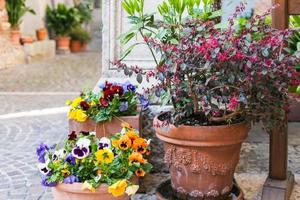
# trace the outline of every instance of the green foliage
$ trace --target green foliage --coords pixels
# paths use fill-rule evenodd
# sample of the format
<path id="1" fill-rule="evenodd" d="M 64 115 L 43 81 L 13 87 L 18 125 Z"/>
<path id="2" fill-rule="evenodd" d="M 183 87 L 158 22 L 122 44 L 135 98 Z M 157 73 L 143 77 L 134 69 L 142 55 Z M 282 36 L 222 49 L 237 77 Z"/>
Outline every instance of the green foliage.
<path id="1" fill-rule="evenodd" d="M 6 0 L 6 9 L 8 14 L 8 18 L 9 22 L 13 28 L 17 29 L 22 21 L 21 20 L 24 15 L 28 12 L 34 14 L 35 14 L 34 10 L 30 8 L 25 5 L 26 1 L 27 0 Z"/>
<path id="2" fill-rule="evenodd" d="M 59 4 L 58 3 L 57 8 L 52 9 L 48 6 L 47 5 L 46 12 L 46 20 L 47 26 L 55 31 L 56 35 L 61 36 L 68 36 L 71 30 L 75 27 L 79 25 L 81 21 L 81 16 L 77 8 L 69 8 L 65 5 L 63 4 Z"/>
<path id="3" fill-rule="evenodd" d="M 79 42 L 85 43 L 89 42 L 91 40 L 91 36 L 89 32 L 82 28 L 82 27 L 79 26 L 71 30 L 70 35 L 71 39 L 81 41 Z"/>
<path id="4" fill-rule="evenodd" d="M 81 25 L 83 23 L 89 23 L 92 19 L 92 7 L 90 3 L 88 2 L 82 2 L 80 3 L 74 7 L 77 8 L 80 16 L 81 17 L 80 21 Z"/>

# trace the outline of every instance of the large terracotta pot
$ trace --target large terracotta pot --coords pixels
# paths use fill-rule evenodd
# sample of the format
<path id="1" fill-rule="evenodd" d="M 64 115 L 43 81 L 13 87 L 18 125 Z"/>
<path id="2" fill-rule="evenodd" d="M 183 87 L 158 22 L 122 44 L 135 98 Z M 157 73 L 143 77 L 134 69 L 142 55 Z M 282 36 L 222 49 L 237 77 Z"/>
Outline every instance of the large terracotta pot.
<path id="1" fill-rule="evenodd" d="M 250 129 L 250 124 L 245 122 L 237 124 L 220 126 L 182 126 L 176 127 L 173 125 L 164 125 L 164 121 L 158 120 L 161 118 L 157 117 L 154 120 L 154 124 L 158 138 L 164 141 L 165 155 L 165 161 L 168 165 L 170 170 L 172 187 L 176 193 L 176 197 L 191 199 L 195 198 L 198 199 L 216 199 L 229 194 L 232 188 L 234 172 L 239 160 L 241 145 L 246 138 Z"/>
<path id="2" fill-rule="evenodd" d="M 96 191 L 97 192 L 91 192 L 87 190 L 82 191 L 82 183 L 65 184 L 61 183 L 63 184 L 58 184 L 57 186 L 52 188 L 52 192 L 54 197 L 54 200 L 128 200 L 131 198 L 130 197 L 126 195 L 119 197 L 114 197 L 110 194 L 108 192 L 108 186 L 104 184 L 100 185 L 99 189 L 98 187 Z"/>
<path id="3" fill-rule="evenodd" d="M 59 38 L 58 36 L 56 40 L 57 44 L 57 49 L 62 50 L 69 50 L 70 48 L 69 49 L 70 43 L 70 38 L 68 37 L 59 36 Z"/>
<path id="4" fill-rule="evenodd" d="M 40 28 L 42 29 L 38 29 L 36 32 L 36 36 L 38 41 L 42 41 L 47 39 L 47 29 L 45 28 Z"/>
<path id="5" fill-rule="evenodd" d="M 81 41 L 75 40 L 71 40 L 71 42 L 70 46 L 71 52 L 75 53 L 80 52 L 81 52 L 82 48 L 82 44 Z"/>
<path id="6" fill-rule="evenodd" d="M 121 129 L 121 124 L 123 121 L 128 123 L 134 128 L 140 131 L 141 125 L 141 118 L 139 113 L 138 115 L 134 116 L 126 116 L 115 118 L 110 122 L 109 121 L 98 123 L 97 123 L 91 119 L 88 119 L 88 120 L 84 122 L 80 122 L 70 119 L 69 122 L 69 130 L 70 132 L 75 131 L 75 132 L 86 131 L 95 131 L 98 138 L 99 137 L 108 137 L 120 131 Z"/>
<path id="7" fill-rule="evenodd" d="M 21 32 L 18 30 L 11 30 L 10 36 L 11 40 L 12 43 L 16 45 L 19 45 L 20 44 Z"/>
<path id="8" fill-rule="evenodd" d="M 293 93 L 289 95 L 293 96 L 293 100 L 291 101 L 290 112 L 288 115 L 288 120 L 291 122 L 300 122 L 300 95 L 295 93 L 293 95 Z"/>

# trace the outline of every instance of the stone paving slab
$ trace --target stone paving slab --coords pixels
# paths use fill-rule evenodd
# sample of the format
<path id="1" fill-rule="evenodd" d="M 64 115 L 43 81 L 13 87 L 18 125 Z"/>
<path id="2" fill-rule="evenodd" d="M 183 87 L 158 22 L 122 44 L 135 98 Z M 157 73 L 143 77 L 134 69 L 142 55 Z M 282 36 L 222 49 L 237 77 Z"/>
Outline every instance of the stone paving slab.
<path id="1" fill-rule="evenodd" d="M 81 53 L 56 56 L 53 58 L 30 64 L 17 66 L 5 69 L 0 69 L 0 92 L 12 92 L 16 91 L 21 92 L 71 92 L 78 92 L 85 88 L 93 88 L 96 84 L 100 77 L 101 71 L 101 54 L 97 52 L 88 52 L 86 53 Z"/>

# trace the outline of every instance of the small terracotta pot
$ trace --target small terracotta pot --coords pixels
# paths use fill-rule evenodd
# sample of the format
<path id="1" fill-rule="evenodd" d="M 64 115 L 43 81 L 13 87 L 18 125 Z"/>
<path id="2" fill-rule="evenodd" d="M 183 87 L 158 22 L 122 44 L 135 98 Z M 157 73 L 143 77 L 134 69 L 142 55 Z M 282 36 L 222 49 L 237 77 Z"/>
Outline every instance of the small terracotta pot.
<path id="1" fill-rule="evenodd" d="M 33 43 L 33 39 L 30 37 L 24 37 L 22 38 L 21 39 L 21 44 L 23 45 L 28 44 L 32 44 Z"/>
<path id="2" fill-rule="evenodd" d="M 83 42 L 81 46 L 81 51 L 84 52 L 87 50 L 87 43 L 85 42 Z"/>
<path id="3" fill-rule="evenodd" d="M 70 38 L 68 37 L 58 36 L 60 37 L 57 37 L 56 41 L 57 45 L 57 49 L 64 50 L 69 50 L 70 48 L 69 49 L 70 43 Z"/>
<path id="4" fill-rule="evenodd" d="M 16 45 L 19 45 L 20 44 L 21 32 L 18 30 L 11 30 L 10 36 L 11 40 L 12 43 Z"/>
<path id="5" fill-rule="evenodd" d="M 291 103 L 290 107 L 290 111 L 288 115 L 288 120 L 291 122 L 300 122 L 300 94 L 293 93 L 289 93 L 291 94 L 289 95 L 293 97 L 293 100 L 291 100 L 290 105 Z"/>
<path id="6" fill-rule="evenodd" d="M 71 42 L 70 46 L 71 52 L 75 53 L 80 52 L 81 52 L 82 48 L 82 44 L 81 41 L 75 40 L 71 40 Z"/>
<path id="7" fill-rule="evenodd" d="M 38 41 L 42 41 L 47 39 L 47 29 L 46 28 L 43 28 L 36 30 L 36 36 Z"/>
<path id="8" fill-rule="evenodd" d="M 165 125 L 157 116 L 154 120 L 154 125 L 156 130 L 156 134 L 158 138 L 165 142 L 164 146 L 165 150 L 165 155 L 164 159 L 170 170 L 172 187 L 176 193 L 177 198 L 190 199 L 214 199 L 226 197 L 231 191 L 233 184 L 233 179 L 235 168 L 239 160 L 241 145 L 246 138 L 250 129 L 250 124 L 245 122 L 237 124 L 220 126 L 183 126 L 176 127 L 173 125 Z"/>
<path id="9" fill-rule="evenodd" d="M 129 196 L 125 195 L 124 195 L 120 197 L 114 197 L 109 193 L 108 192 L 108 186 L 104 184 L 102 184 L 97 188 L 96 192 L 91 192 L 87 190 L 82 191 L 82 183 L 64 184 L 63 182 L 62 184 L 58 184 L 57 186 L 52 188 L 52 192 L 54 197 L 54 200 L 129 200 L 130 198 Z"/>
<path id="10" fill-rule="evenodd" d="M 69 122 L 69 130 L 70 132 L 74 131 L 78 133 L 78 132 L 83 131 L 89 131 L 87 132 L 95 131 L 98 138 L 104 137 L 108 137 L 116 133 L 120 132 L 121 128 L 122 129 L 121 125 L 122 121 L 124 121 L 128 123 L 134 128 L 140 131 L 141 125 L 141 118 L 139 113 L 138 115 L 134 116 L 129 116 L 117 117 L 120 119 L 114 118 L 113 118 L 111 122 L 107 121 L 108 122 L 103 122 L 97 123 L 91 119 L 88 119 L 88 120 L 84 122 L 80 122 L 70 119 Z"/>

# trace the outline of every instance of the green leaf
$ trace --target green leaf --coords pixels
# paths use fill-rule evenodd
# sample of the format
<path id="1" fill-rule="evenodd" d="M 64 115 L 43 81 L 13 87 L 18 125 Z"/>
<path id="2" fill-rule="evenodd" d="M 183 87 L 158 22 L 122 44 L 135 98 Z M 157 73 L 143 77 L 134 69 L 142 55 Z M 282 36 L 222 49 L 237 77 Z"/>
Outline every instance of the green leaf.
<path id="1" fill-rule="evenodd" d="M 137 82 L 141 84 L 143 80 L 143 78 L 141 74 L 137 74 Z"/>
<path id="2" fill-rule="evenodd" d="M 123 52 L 122 53 L 120 57 L 120 60 L 124 60 L 131 52 L 135 47 L 136 45 L 137 47 L 138 43 L 136 43 L 134 44 L 129 47 Z"/>

